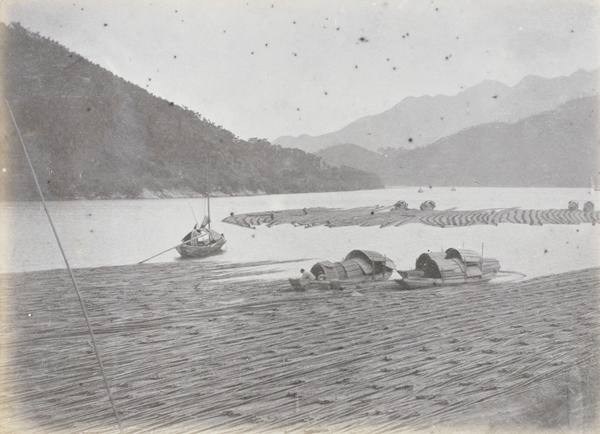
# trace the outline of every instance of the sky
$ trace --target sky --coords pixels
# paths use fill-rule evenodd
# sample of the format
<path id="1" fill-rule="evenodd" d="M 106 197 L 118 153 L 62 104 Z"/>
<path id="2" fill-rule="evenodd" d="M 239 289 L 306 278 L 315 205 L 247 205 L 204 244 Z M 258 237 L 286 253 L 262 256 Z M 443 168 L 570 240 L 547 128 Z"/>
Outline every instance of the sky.
<path id="1" fill-rule="evenodd" d="M 190 109 L 244 139 L 255 137 L 273 140 L 282 135 L 317 135 L 335 131 L 362 117 L 383 112 L 410 96 L 454 95 L 485 80 L 496 80 L 513 87 L 528 74 L 550 78 L 570 74 L 580 69 L 592 70 L 600 67 L 600 0 L 263 0 L 0 0 L 0 19 L 5 23 L 20 22 L 24 27 L 54 40 L 102 67 L 158 96 Z"/>

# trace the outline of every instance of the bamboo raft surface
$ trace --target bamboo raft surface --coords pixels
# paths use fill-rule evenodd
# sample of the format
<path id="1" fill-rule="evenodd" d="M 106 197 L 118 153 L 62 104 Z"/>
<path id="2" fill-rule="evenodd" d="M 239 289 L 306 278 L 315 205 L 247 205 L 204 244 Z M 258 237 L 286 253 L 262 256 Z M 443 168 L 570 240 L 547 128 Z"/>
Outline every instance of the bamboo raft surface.
<path id="1" fill-rule="evenodd" d="M 582 210 L 554 209 L 546 210 L 529 210 L 517 208 L 473 210 L 423 210 L 411 209 L 390 211 L 390 206 L 384 207 L 374 206 L 349 209 L 317 208 L 295 209 L 279 211 L 239 214 L 226 217 L 223 222 L 251 228 L 261 225 L 271 226 L 282 224 L 291 224 L 307 228 L 317 226 L 339 227 L 344 226 L 398 226 L 410 223 L 418 223 L 440 227 L 447 227 L 468 226 L 481 224 L 490 225 L 497 225 L 503 223 L 538 225 L 551 224 L 578 224 L 589 223 L 594 224 L 600 220 L 600 211 L 587 212 Z"/>
<path id="2" fill-rule="evenodd" d="M 75 270 L 125 432 L 363 432 L 376 433 L 411 430 L 480 429 L 589 429 L 598 419 L 598 307 L 599 269 L 591 269 L 516 282 L 403 291 L 396 284 L 364 283 L 353 289 L 293 291 L 285 280 L 262 280 L 258 270 L 254 280 L 235 282 L 230 278 L 253 273 L 253 265 L 207 265 L 195 260 L 170 263 Z M 3 291 L 0 415 L 0 433 L 93 432 L 118 432 L 85 325 L 66 270 L 39 272 L 0 275 Z"/>

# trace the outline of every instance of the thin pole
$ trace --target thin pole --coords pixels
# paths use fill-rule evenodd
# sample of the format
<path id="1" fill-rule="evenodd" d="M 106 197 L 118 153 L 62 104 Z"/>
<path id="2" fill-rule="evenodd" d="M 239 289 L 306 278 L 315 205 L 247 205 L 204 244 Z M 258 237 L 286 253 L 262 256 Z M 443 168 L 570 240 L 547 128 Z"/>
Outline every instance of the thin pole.
<path id="1" fill-rule="evenodd" d="M 206 168 L 207 178 L 207 186 L 206 184 L 207 189 L 206 193 L 207 197 L 207 206 L 208 224 L 208 228 L 210 229 L 211 218 L 210 215 L 210 195 L 209 191 L 210 187 L 209 172 L 209 164 L 207 164 L 207 170 Z"/>
<path id="2" fill-rule="evenodd" d="M 484 247 L 484 243 L 482 243 L 481 254 L 480 267 L 482 270 L 483 272 L 483 263 Z"/>
<path id="3" fill-rule="evenodd" d="M 210 216 L 210 197 L 207 192 L 207 207 L 208 223 L 207 225 L 210 230 L 211 217 Z"/>
<path id="4" fill-rule="evenodd" d="M 190 202 L 188 200 L 188 203 L 192 212 L 194 218 L 197 226 L 199 226 L 198 220 L 197 219 L 193 208 Z"/>
<path id="5" fill-rule="evenodd" d="M 58 234 L 50 215 L 40 186 L 32 164 L 13 113 L 7 100 L 5 100 L 21 142 L 25 155 L 34 179 L 45 211 L 67 268 L 78 298 L 85 320 L 90 336 L 92 344 L 100 369 L 112 408 L 120 430 L 121 434 L 123 431 L 120 419 L 110 389 L 107 378 L 105 374 L 102 362 L 97 347 L 94 334 L 88 317 L 87 312 L 76 281 L 59 238 Z"/>
<path id="6" fill-rule="evenodd" d="M 205 235 L 201 234 L 189 240 L 172 247 L 161 252 L 142 261 L 138 262 L 138 265 L 143 263 L 147 261 L 165 253 L 176 248 L 184 245 L 189 243 L 194 240 L 195 240 Z"/>

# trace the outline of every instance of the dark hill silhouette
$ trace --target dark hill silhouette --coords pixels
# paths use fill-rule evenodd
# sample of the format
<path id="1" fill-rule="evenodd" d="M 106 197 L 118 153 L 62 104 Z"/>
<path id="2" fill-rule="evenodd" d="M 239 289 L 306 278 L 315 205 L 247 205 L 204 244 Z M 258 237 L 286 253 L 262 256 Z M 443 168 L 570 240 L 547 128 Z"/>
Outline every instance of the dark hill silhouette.
<path id="1" fill-rule="evenodd" d="M 591 177 L 597 179 L 600 172 L 599 96 L 594 96 L 573 100 L 553 110 L 512 123 L 492 123 L 469 128 L 424 147 L 412 150 L 386 149 L 385 154 L 375 153 L 353 145 L 338 145 L 318 153 L 329 164 L 365 167 L 365 163 L 371 165 L 373 171 L 379 174 L 386 185 L 412 185 L 548 187 L 589 187 Z"/>
<path id="2" fill-rule="evenodd" d="M 317 157 L 296 149 L 284 149 L 262 140 L 244 141 L 192 111 L 155 96 L 81 57 L 55 42 L 30 32 L 18 24 L 0 25 L 2 49 L 2 72 L 4 96 L 10 103 L 47 199 L 102 198 L 133 198 L 159 196 L 192 196 L 207 192 L 207 167 L 210 167 L 210 190 L 215 194 L 284 193 L 349 190 L 382 187 L 381 181 L 376 175 L 349 168 L 330 168 Z M 12 200 L 38 199 L 37 193 L 16 132 L 3 100 L 0 110 L 4 123 L 0 154 L 5 172 L 1 173 L 5 199 Z"/>
<path id="3" fill-rule="evenodd" d="M 368 171 L 373 171 L 378 173 L 385 170 L 385 155 L 382 153 L 373 152 L 362 147 L 351 143 L 345 143 L 331 146 L 315 153 L 327 163 L 333 166 L 338 167 L 346 166 Z M 389 152 L 396 152 L 393 149 Z"/>

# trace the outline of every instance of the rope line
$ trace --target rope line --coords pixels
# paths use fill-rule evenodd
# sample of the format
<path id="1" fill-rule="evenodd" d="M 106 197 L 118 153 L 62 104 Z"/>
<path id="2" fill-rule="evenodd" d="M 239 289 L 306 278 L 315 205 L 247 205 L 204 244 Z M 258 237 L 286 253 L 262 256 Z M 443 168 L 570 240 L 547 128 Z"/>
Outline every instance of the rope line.
<path id="1" fill-rule="evenodd" d="M 31 161 L 18 126 L 10 106 L 8 100 L 5 100 L 20 140 L 24 152 L 36 185 L 45 211 L 62 255 L 75 289 L 76 294 L 80 304 L 90 336 L 92 344 L 99 366 L 113 411 L 119 427 L 119 432 L 123 432 L 121 421 L 109 387 L 108 381 L 104 370 L 100 355 L 98 351 L 93 330 L 90 323 L 85 306 L 76 281 L 61 243 L 57 232 L 46 204 L 45 199 L 36 175 Z"/>

